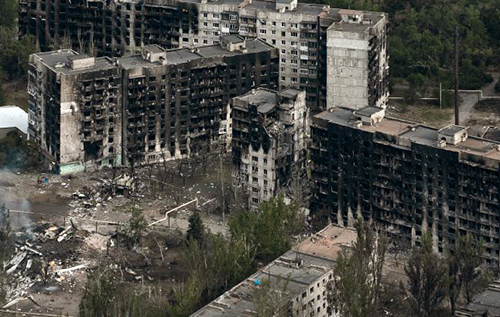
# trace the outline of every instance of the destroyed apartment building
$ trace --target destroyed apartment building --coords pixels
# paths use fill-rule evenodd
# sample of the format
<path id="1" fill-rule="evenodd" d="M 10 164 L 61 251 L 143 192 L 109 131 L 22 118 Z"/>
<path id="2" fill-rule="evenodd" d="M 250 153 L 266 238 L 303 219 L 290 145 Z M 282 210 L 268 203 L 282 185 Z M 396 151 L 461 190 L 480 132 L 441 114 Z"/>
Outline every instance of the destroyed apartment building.
<path id="1" fill-rule="evenodd" d="M 91 0 L 20 0 L 19 17 L 20 33 L 34 35 L 42 51 L 62 47 L 99 56 L 120 56 L 138 51 L 145 45 L 157 44 L 165 48 L 179 48 L 218 44 L 221 37 L 231 34 L 259 38 L 280 50 L 280 88 L 292 88 L 306 91 L 307 105 L 315 113 L 336 106 L 359 108 L 366 106 L 385 106 L 388 99 L 388 61 L 387 46 L 388 16 L 384 13 L 338 9 L 319 4 L 299 3 L 295 0 L 260 1 L 208 0 Z"/>
<path id="2" fill-rule="evenodd" d="M 261 86 L 276 90 L 278 83 L 278 50 L 258 39 L 244 39 L 238 36 L 229 36 L 222 39 L 221 44 L 207 46 L 194 49 L 178 49 L 166 51 L 157 46 L 145 46 L 141 54 L 113 60 L 107 57 L 95 58 L 65 50 L 34 54 L 30 58 L 28 91 L 29 95 L 29 133 L 48 157 L 56 163 L 57 172 L 65 174 L 102 166 L 144 164 L 208 153 L 223 142 L 230 142 L 226 137 L 230 124 L 228 108 L 231 98 Z"/>
<path id="3" fill-rule="evenodd" d="M 329 305 L 328 298 L 328 284 L 333 280 L 333 269 L 339 254 L 343 249 L 352 247 L 357 238 L 356 230 L 330 225 L 313 235 L 222 295 L 190 316 L 195 317 L 238 316 L 258 316 L 257 297 L 260 289 L 269 286 L 269 291 L 266 295 L 272 306 L 279 310 L 279 316 L 290 316 L 294 317 L 311 316 L 338 316 Z"/>
<path id="4" fill-rule="evenodd" d="M 312 118 L 311 172 L 313 191 L 310 203 L 311 213 L 316 218 L 330 218 L 334 223 L 351 226 L 358 216 L 373 221 L 391 237 L 408 245 L 418 244 L 423 232 L 431 232 L 435 249 L 441 253 L 460 236 L 469 232 L 486 243 L 484 257 L 487 263 L 498 266 L 500 262 L 500 205 L 499 198 L 500 176 L 500 143 L 468 135 L 468 128 L 454 125 L 438 129 L 402 120 L 385 117 L 385 109 L 367 107 L 359 110 L 337 108 L 322 113 Z"/>
<path id="5" fill-rule="evenodd" d="M 307 181 L 307 162 L 308 158 L 307 141 L 309 137 L 309 112 L 305 102 L 305 92 L 292 89 L 286 89 L 281 92 L 260 88 L 233 99 L 231 104 L 232 118 L 232 136 L 233 180 L 235 187 L 242 188 L 242 192 L 248 196 L 248 205 L 255 210 L 261 202 L 269 200 L 280 192 L 290 197 L 301 200 L 298 196 L 306 195 Z"/>
<path id="6" fill-rule="evenodd" d="M 95 58 L 69 50 L 62 50 L 51 52 L 32 54 L 29 59 L 28 74 L 28 127 L 29 139 L 35 142 L 45 155 L 57 164 L 58 173 L 64 174 L 85 170 L 85 164 L 97 162 L 103 165 L 120 164 L 122 157 L 121 140 L 122 136 L 121 89 L 121 69 L 108 57 Z"/>

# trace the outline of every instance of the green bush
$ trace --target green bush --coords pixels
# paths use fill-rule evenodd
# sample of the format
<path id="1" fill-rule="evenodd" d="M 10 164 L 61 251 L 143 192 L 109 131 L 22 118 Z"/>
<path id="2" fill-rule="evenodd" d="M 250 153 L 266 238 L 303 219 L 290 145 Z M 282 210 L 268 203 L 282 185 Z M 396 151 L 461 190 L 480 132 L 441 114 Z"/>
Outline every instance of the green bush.
<path id="1" fill-rule="evenodd" d="M 500 80 L 498 80 L 494 87 L 495 92 L 500 93 Z"/>

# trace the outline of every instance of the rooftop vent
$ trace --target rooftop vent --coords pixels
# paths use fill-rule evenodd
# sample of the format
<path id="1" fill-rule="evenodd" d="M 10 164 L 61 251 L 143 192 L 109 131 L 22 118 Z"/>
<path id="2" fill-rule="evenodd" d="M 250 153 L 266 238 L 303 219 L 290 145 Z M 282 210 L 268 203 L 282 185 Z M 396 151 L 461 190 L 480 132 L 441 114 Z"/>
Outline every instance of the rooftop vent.
<path id="1" fill-rule="evenodd" d="M 84 54 L 80 54 L 82 55 L 77 55 L 68 57 L 68 65 L 71 69 L 76 70 L 88 68 L 95 66 L 95 58 Z"/>
<path id="2" fill-rule="evenodd" d="M 152 63 L 161 62 L 159 63 L 165 64 L 167 60 L 167 53 L 160 47 L 156 45 L 149 45 L 142 48 L 141 53 L 143 59 L 148 61 Z"/>
<path id="3" fill-rule="evenodd" d="M 467 140 L 468 136 L 468 127 L 453 125 L 454 124 L 447 126 L 439 130 L 438 131 L 438 138 L 441 142 L 441 140 L 445 140 L 447 144 L 456 145 L 461 142 L 463 142 Z"/>
<path id="4" fill-rule="evenodd" d="M 294 10 L 297 6 L 298 2 L 297 0 L 276 0 L 276 8 L 279 12 L 284 13 L 282 12 L 290 11 Z"/>
<path id="5" fill-rule="evenodd" d="M 361 23 L 363 22 L 364 14 L 362 11 L 353 10 L 345 9 L 341 9 L 338 14 L 340 15 L 343 22 L 352 23 Z"/>
<path id="6" fill-rule="evenodd" d="M 362 108 L 354 112 L 355 115 L 359 116 L 363 124 L 370 125 L 375 125 L 381 122 L 385 116 L 385 109 L 383 108 L 375 107 L 371 106 L 367 106 L 367 107 Z"/>

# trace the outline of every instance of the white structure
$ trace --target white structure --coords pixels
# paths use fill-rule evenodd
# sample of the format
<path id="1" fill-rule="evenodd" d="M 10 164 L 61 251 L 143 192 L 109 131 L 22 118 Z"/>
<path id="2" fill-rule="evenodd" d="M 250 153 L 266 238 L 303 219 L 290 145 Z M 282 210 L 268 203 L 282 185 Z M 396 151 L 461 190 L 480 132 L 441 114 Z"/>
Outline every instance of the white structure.
<path id="1" fill-rule="evenodd" d="M 16 106 L 4 106 L 0 108 L 0 139 L 6 137 L 9 132 L 15 131 L 20 132 L 22 136 L 27 136 L 28 132 L 28 114 L 22 109 Z"/>

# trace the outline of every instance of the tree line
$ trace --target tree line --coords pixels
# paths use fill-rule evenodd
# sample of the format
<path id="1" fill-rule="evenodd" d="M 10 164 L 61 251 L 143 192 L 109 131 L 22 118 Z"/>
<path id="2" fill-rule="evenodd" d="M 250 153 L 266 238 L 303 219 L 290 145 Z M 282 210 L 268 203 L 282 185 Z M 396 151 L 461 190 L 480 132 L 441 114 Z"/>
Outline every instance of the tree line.
<path id="1" fill-rule="evenodd" d="M 26 80 L 29 55 L 35 52 L 35 40 L 33 36 L 24 36 L 20 38 L 18 35 L 18 0 L 0 0 L 0 47 L 2 48 L 0 51 L 0 106 L 4 104 L 5 100 L 5 92 L 2 88 L 3 82 L 22 79 Z"/>
<path id="2" fill-rule="evenodd" d="M 357 230 L 357 241 L 352 249 L 342 251 L 336 263 L 333 280 L 329 286 L 328 298 L 330 306 L 342 316 L 357 317 L 380 316 L 386 315 L 386 311 L 389 305 L 394 305 L 394 300 L 398 301 L 396 311 L 401 315 L 406 311 L 413 316 L 423 317 L 440 316 L 453 316 L 458 307 L 472 301 L 474 295 L 487 286 L 488 282 L 492 279 L 492 272 L 487 268 L 481 266 L 484 249 L 484 245 L 481 240 L 477 240 L 470 234 L 458 237 L 454 245 L 450 246 L 443 257 L 433 251 L 433 236 L 429 233 L 424 233 L 421 238 L 420 243 L 411 249 L 409 257 L 404 266 L 406 282 L 401 282 L 399 289 L 395 293 L 390 285 L 383 285 L 381 276 L 386 259 L 387 240 L 367 223 L 359 219 L 356 226 Z"/>
<path id="3" fill-rule="evenodd" d="M 163 316 L 181 317 L 188 316 L 243 280 L 255 272 L 259 266 L 267 264 L 291 248 L 297 238 L 305 229 L 305 221 L 298 204 L 286 205 L 281 196 L 260 205 L 258 213 L 246 210 L 237 212 L 229 222 L 229 235 L 215 234 L 207 230 L 198 212 L 194 212 L 190 218 L 185 245 L 182 252 L 182 264 L 188 269 L 189 277 L 168 291 L 158 287 L 145 294 L 132 289 L 122 290 L 111 271 L 105 267 L 99 267 L 88 276 L 83 297 L 80 306 L 80 316 L 104 317 L 119 316 L 144 316 L 148 317 Z M 145 226 L 137 225 L 142 223 L 142 216 L 135 210 L 128 226 L 123 232 L 131 238 L 130 243 L 140 243 L 140 235 L 145 231 Z"/>
<path id="4" fill-rule="evenodd" d="M 390 58 L 390 81 L 391 85 L 401 81 L 408 82 L 412 88 L 418 88 L 424 84 L 435 85 L 442 81 L 444 88 L 451 88 L 453 84 L 454 38 L 454 26 L 458 25 L 460 56 L 460 89 L 480 89 L 483 84 L 491 82 L 493 78 L 484 71 L 488 67 L 499 67 L 500 61 L 500 2 L 495 0 L 410 0 L 406 1 L 398 0 L 305 0 L 309 2 L 323 3 L 335 7 L 388 12 L 390 21 L 388 47 Z"/>

